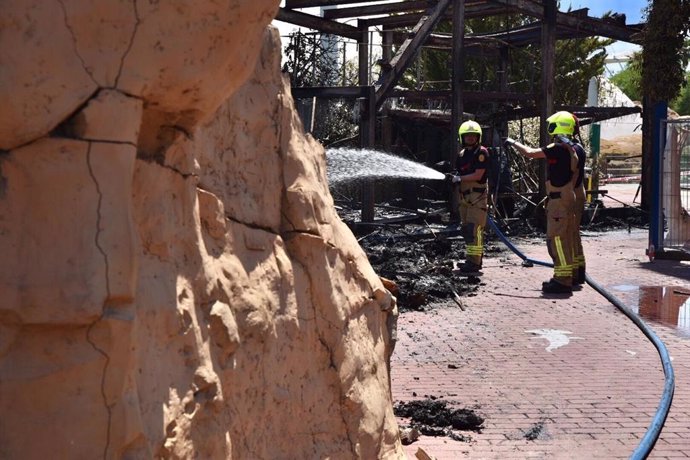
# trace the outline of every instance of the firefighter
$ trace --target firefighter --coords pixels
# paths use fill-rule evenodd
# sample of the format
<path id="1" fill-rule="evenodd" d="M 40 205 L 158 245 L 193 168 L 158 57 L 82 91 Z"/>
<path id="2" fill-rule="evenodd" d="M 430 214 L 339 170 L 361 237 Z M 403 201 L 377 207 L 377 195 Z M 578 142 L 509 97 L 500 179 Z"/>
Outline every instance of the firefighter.
<path id="1" fill-rule="evenodd" d="M 579 120 L 574 116 L 576 137 L 573 138 L 572 147 L 577 156 L 578 162 L 578 170 L 575 179 L 574 187 L 575 195 L 573 234 L 573 285 L 580 285 L 585 282 L 586 262 L 581 240 L 580 226 L 586 201 L 586 191 L 584 183 L 586 153 L 582 145 L 581 138 L 579 131 Z M 579 142 L 575 141 L 579 137 Z M 566 145 L 571 145 L 567 142 Z"/>
<path id="2" fill-rule="evenodd" d="M 506 139 L 506 144 L 511 145 L 523 155 L 529 158 L 544 158 L 547 162 L 547 171 L 546 186 L 548 198 L 546 206 L 547 222 L 547 247 L 554 264 L 554 273 L 552 278 L 542 284 L 542 292 L 547 293 L 571 293 L 573 282 L 573 233 L 575 202 L 574 186 L 578 169 L 577 155 L 571 145 L 576 123 L 575 118 L 570 112 L 560 111 L 552 115 L 546 120 L 548 132 L 552 139 L 552 144 L 539 148 L 528 147 L 510 138 Z"/>
<path id="3" fill-rule="evenodd" d="M 456 159 L 456 173 L 452 175 L 452 183 L 459 183 L 459 190 L 460 196 L 458 213 L 460 217 L 461 233 L 466 243 L 466 260 L 459 268 L 459 272 L 463 274 L 480 274 L 479 271 L 482 267 L 483 251 L 483 231 L 486 225 L 487 217 L 487 172 L 489 161 L 489 154 L 487 149 L 481 145 L 482 128 L 476 121 L 466 121 L 459 126 L 458 133 L 461 144 L 461 149 Z"/>

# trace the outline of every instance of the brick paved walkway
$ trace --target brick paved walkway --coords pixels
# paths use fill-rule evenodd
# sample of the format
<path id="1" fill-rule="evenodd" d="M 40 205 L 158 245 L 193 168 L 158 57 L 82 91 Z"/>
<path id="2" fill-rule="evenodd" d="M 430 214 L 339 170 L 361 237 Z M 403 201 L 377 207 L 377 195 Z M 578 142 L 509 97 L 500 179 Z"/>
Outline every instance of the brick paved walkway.
<path id="1" fill-rule="evenodd" d="M 665 381 L 657 350 L 631 320 L 588 285 L 568 297 L 543 297 L 540 283 L 550 277 L 552 269 L 543 267 L 523 268 L 518 257 L 508 251 L 485 258 L 483 282 L 477 296 L 464 298 L 464 312 L 453 303 L 424 312 L 407 312 L 400 315 L 397 346 L 392 358 L 392 388 L 394 401 L 409 401 L 433 396 L 454 402 L 451 406 L 471 408 L 486 419 L 481 433 L 469 432 L 470 442 L 424 436 L 405 448 L 411 459 L 419 447 L 439 460 L 468 458 L 489 459 L 605 459 L 628 458 L 648 428 L 660 400 Z M 588 262 L 588 273 L 593 279 L 637 312 L 638 286 L 674 286 L 690 291 L 690 263 L 658 260 L 651 264 L 644 254 L 648 232 L 641 230 L 586 234 L 583 241 Z M 650 459 L 690 458 L 690 331 L 647 321 L 669 350 L 677 380 L 672 409 Z M 568 331 L 569 344 L 547 351 L 549 341 L 529 331 L 543 329 Z M 550 261 L 543 240 L 537 242 L 513 241 L 529 258 Z M 527 432 L 540 433 L 535 440 L 527 440 Z"/>

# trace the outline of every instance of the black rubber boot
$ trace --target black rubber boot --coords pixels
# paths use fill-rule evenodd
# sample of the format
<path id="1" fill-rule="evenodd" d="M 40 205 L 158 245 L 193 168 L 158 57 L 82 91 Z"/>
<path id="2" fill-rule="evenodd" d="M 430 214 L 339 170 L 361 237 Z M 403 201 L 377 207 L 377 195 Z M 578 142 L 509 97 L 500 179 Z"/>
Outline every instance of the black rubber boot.
<path id="1" fill-rule="evenodd" d="M 572 293 L 572 287 L 562 284 L 553 279 L 549 279 L 551 280 L 542 283 L 542 292 L 546 293 L 555 294 L 563 294 Z"/>
<path id="2" fill-rule="evenodd" d="M 578 270 L 577 282 L 580 284 L 584 284 L 586 281 L 585 275 L 586 273 L 585 267 L 579 267 Z M 574 278 L 573 278 L 574 280 L 576 279 Z"/>
<path id="3" fill-rule="evenodd" d="M 582 282 L 580 282 L 579 277 L 579 272 L 574 272 L 572 276 L 572 281 L 573 287 L 577 287 L 581 286 Z"/>
<path id="4" fill-rule="evenodd" d="M 477 275 L 481 274 L 481 270 L 482 266 L 475 263 L 469 261 L 465 261 L 458 269 L 459 274 L 473 275 Z"/>

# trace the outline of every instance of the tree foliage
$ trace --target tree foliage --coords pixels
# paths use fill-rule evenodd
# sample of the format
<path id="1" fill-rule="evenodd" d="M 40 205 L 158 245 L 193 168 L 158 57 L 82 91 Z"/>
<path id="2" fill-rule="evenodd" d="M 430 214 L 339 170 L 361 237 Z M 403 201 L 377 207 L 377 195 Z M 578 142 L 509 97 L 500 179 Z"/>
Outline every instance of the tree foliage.
<path id="1" fill-rule="evenodd" d="M 583 105 L 586 101 L 589 78 L 603 74 L 606 55 L 605 47 L 611 44 L 613 40 L 591 37 L 579 39 L 560 40 L 556 42 L 555 63 L 554 102 L 558 105 Z M 500 65 L 498 54 L 500 43 L 487 37 L 482 45 L 464 54 L 464 91 L 499 91 Z M 400 84 L 408 88 L 425 89 L 450 89 L 452 74 L 452 55 L 446 50 L 438 50 L 424 47 L 415 66 L 408 70 Z M 538 94 L 541 86 L 541 45 L 537 43 L 521 47 L 514 47 L 509 50 L 508 78 L 510 91 L 532 94 Z M 505 15 L 467 20 L 465 35 L 490 34 L 528 25 L 534 22 L 532 18 L 520 15 Z M 451 34 L 452 26 L 449 22 L 438 26 L 439 32 Z"/>
<path id="2" fill-rule="evenodd" d="M 625 68 L 611 77 L 610 80 L 628 96 L 632 101 L 642 101 L 642 52 L 635 52 Z"/>
<path id="3" fill-rule="evenodd" d="M 654 0 L 647 10 L 647 25 L 645 29 L 642 56 L 643 65 L 642 70 L 642 82 L 644 89 L 644 93 L 650 97 L 652 101 L 671 101 L 676 98 L 681 88 L 685 83 L 685 70 L 688 64 L 688 55 L 685 43 L 686 37 L 690 28 L 690 0 Z"/>
<path id="4" fill-rule="evenodd" d="M 633 54 L 632 58 L 624 69 L 612 76 L 610 80 L 624 92 L 631 100 L 638 101 L 642 101 L 643 90 L 642 85 L 643 63 L 642 51 Z M 682 86 L 675 95 L 668 103 L 669 107 L 681 115 L 690 115 L 690 87 L 687 83 L 690 79 L 690 73 L 686 72 L 683 76 L 683 81 Z M 688 49 L 690 49 L 690 43 L 686 40 L 683 53 L 688 54 Z"/>

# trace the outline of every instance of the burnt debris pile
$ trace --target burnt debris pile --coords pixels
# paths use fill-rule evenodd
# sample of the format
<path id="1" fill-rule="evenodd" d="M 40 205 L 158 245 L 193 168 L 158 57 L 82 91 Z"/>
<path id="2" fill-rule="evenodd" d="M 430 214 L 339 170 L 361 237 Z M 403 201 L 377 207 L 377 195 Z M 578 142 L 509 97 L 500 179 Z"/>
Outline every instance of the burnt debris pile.
<path id="1" fill-rule="evenodd" d="M 422 434 L 428 436 L 446 436 L 459 441 L 469 442 L 471 437 L 457 431 L 471 431 L 480 432 L 483 427 L 484 419 L 473 410 L 465 408 L 454 409 L 448 405 L 454 402 L 435 399 L 425 399 L 406 402 L 397 402 L 394 407 L 394 414 L 398 417 L 408 419 L 410 428 L 418 430 Z"/>
<path id="2" fill-rule="evenodd" d="M 433 308 L 436 304 L 453 305 L 463 308 L 461 297 L 475 295 L 482 284 L 480 276 L 461 276 L 456 269 L 466 258 L 465 245 L 458 224 L 450 222 L 446 202 L 427 202 L 422 209 L 403 209 L 397 201 L 377 204 L 375 223 L 360 223 L 358 204 L 348 200 L 336 200 L 336 207 L 340 216 L 352 229 L 378 275 L 393 282 L 400 311 L 422 311 Z M 543 240 L 545 236 L 544 229 L 539 213 L 523 202 L 516 203 L 514 218 L 494 217 L 499 229 L 510 238 Z M 627 229 L 647 226 L 647 216 L 639 211 L 617 214 L 596 209 L 596 205 L 583 214 L 582 228 L 583 232 Z M 492 258 L 508 250 L 487 227 L 484 251 L 485 257 Z"/>
<path id="3" fill-rule="evenodd" d="M 394 226 L 381 226 L 360 238 L 360 244 L 367 254 L 370 262 L 379 275 L 394 282 L 397 290 L 395 293 L 400 311 L 413 310 L 425 310 L 437 303 L 452 300 L 462 307 L 459 297 L 475 294 L 482 280 L 477 276 L 460 276 L 455 270 L 465 257 L 465 244 L 457 228 L 453 226 L 406 224 Z M 490 247 L 497 251 L 493 242 Z"/>

